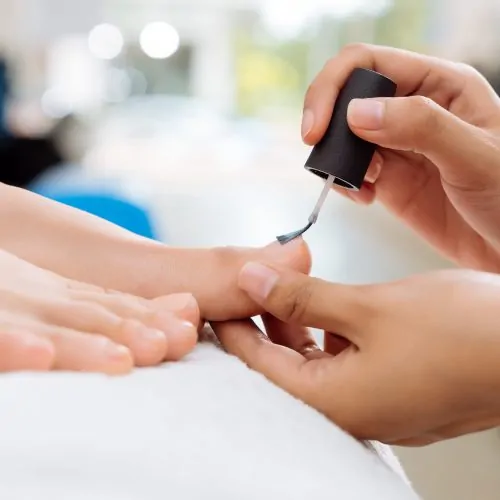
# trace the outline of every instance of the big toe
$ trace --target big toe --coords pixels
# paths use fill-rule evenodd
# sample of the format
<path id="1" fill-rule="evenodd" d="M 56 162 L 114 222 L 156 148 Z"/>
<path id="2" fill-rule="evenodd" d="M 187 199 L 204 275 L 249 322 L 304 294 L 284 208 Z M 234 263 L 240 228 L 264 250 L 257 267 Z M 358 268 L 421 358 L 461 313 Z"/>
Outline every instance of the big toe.
<path id="1" fill-rule="evenodd" d="M 223 247 L 209 250 L 209 255 L 199 261 L 204 263 L 203 269 L 198 268 L 191 288 L 198 301 L 202 317 L 208 320 L 217 321 L 223 321 L 250 317 L 262 313 L 261 309 L 238 287 L 238 276 L 242 267 L 249 261 L 257 261 L 289 267 L 303 273 L 309 273 L 311 268 L 311 256 L 308 246 L 302 239 L 298 238 L 290 243 L 283 245 L 277 242 L 271 244 L 263 248 L 245 248 Z"/>
<path id="2" fill-rule="evenodd" d="M 277 264 L 289 267 L 299 272 L 307 274 L 311 271 L 312 261 L 310 250 L 306 242 L 302 238 L 298 238 L 288 243 L 284 244 L 275 242 L 256 252 L 260 254 L 260 260 L 264 262 Z"/>

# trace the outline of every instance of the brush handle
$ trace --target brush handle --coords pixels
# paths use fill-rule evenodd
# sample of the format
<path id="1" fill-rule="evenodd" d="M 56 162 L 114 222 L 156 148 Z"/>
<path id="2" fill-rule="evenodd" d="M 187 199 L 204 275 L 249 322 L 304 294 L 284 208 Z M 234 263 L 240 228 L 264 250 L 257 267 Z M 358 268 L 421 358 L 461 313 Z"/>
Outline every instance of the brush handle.
<path id="1" fill-rule="evenodd" d="M 347 118 L 348 105 L 353 98 L 395 97 L 397 87 L 394 82 L 385 76 L 371 70 L 357 68 L 351 74 L 345 85 L 339 93 L 329 125 L 322 139 L 313 149 L 304 168 L 326 180 L 330 174 L 335 177 L 335 184 L 348 189 L 359 190 L 362 185 L 376 148 L 374 144 L 366 141 L 353 134 L 348 125 Z"/>

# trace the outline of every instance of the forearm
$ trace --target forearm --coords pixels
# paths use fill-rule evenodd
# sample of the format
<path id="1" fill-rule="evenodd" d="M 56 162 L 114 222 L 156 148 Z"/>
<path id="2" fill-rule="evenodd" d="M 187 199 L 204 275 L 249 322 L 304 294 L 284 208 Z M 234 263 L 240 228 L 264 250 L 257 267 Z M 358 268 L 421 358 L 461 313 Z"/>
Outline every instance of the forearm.
<path id="1" fill-rule="evenodd" d="M 158 268 L 152 265 L 151 259 L 160 260 L 160 253 L 166 252 L 163 245 L 143 238 L 106 221 L 24 190 L 0 184 L 0 247 L 36 265 L 70 278 L 117 290 L 148 295 L 148 283 L 154 279 L 153 273 L 157 275 Z"/>

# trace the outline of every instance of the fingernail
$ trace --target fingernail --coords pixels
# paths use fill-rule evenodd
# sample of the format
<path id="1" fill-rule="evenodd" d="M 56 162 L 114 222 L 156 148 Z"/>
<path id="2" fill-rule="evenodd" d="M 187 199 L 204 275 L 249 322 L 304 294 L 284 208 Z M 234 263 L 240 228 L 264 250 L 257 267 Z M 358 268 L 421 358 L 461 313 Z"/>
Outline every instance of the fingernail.
<path id="1" fill-rule="evenodd" d="M 179 294 L 173 294 L 166 297 L 162 298 L 162 305 L 169 309 L 179 311 L 181 310 L 197 308 L 197 302 L 195 298 L 192 294 L 188 293 L 181 293 Z"/>
<path id="2" fill-rule="evenodd" d="M 350 103 L 348 109 L 348 119 L 351 126 L 367 130 L 377 130 L 381 128 L 383 124 L 384 107 L 384 103 L 379 100 L 371 99 L 353 99 Z"/>
<path id="3" fill-rule="evenodd" d="M 306 109 L 303 114 L 302 121 L 301 130 L 302 138 L 304 139 L 308 136 L 312 129 L 314 125 L 314 116 L 312 112 L 312 111 Z"/>
<path id="4" fill-rule="evenodd" d="M 381 173 L 383 164 L 383 160 L 381 156 L 378 152 L 375 152 L 374 156 L 366 175 L 365 180 L 366 181 L 373 184 L 377 181 Z"/>
<path id="5" fill-rule="evenodd" d="M 279 279 L 279 275 L 276 271 L 261 264 L 251 262 L 253 263 L 247 263 L 242 269 L 239 276 L 238 284 L 240 288 L 248 293 L 249 295 L 258 300 L 265 300 L 271 292 Z"/>
<path id="6" fill-rule="evenodd" d="M 168 326 L 166 330 L 167 337 L 183 337 L 189 334 L 189 335 L 195 330 L 195 326 L 191 323 L 187 321 L 176 320 L 172 320 Z"/>

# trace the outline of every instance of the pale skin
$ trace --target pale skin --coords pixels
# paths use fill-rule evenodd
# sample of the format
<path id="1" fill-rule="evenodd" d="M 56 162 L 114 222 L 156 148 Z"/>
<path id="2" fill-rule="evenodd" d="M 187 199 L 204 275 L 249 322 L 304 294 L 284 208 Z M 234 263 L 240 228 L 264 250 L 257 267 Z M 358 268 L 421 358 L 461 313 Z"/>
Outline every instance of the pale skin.
<path id="1" fill-rule="evenodd" d="M 469 270 L 438 272 L 381 285 L 343 286 L 308 277 L 310 262 L 306 246 L 300 241 L 282 248 L 189 250 L 168 248 L 133 236 L 107 224 L 63 208 L 24 192 L 3 191 L 2 220 L 0 239 L 4 248 L 32 263 L 70 279 L 95 283 L 93 289 L 74 293 L 82 284 L 46 285 L 54 306 L 68 299 L 81 306 L 81 295 L 98 294 L 90 302 L 113 314 L 115 290 L 150 298 L 172 293 L 193 292 L 203 318 L 211 319 L 224 347 L 288 391 L 317 408 L 355 436 L 399 445 L 420 445 L 499 425 L 500 356 L 499 279 L 500 211 L 500 104 L 492 90 L 477 73 L 465 66 L 392 49 L 360 46 L 350 47 L 328 63 L 307 94 L 304 117 L 304 138 L 310 145 L 321 138 L 338 90 L 354 66 L 370 67 L 391 77 L 400 85 L 398 98 L 351 104 L 348 118 L 353 132 L 381 146 L 360 193 L 348 193 L 356 201 L 371 202 L 375 197 L 448 257 Z M 41 316 L 32 305 L 40 302 L 29 279 L 15 307 L 38 325 L 29 324 L 28 337 L 50 341 L 51 367 L 62 367 L 55 360 L 71 360 L 71 369 L 83 369 L 62 348 L 67 330 L 50 335 L 38 319 L 50 317 L 44 303 Z M 79 335 L 102 334 L 113 340 L 127 321 L 147 323 L 133 307 L 126 310 L 120 301 L 121 313 L 114 320 L 102 321 L 101 332 L 77 328 L 64 313 L 48 323 L 49 330 L 69 329 L 77 342 L 88 342 Z M 327 331 L 324 351 L 316 346 L 306 327 L 322 328 Z M 263 311 L 268 337 L 264 336 L 247 317 Z M 148 309 L 147 318 L 156 318 L 157 302 L 132 297 Z M 167 322 L 155 320 L 153 328 L 168 331 Z M 11 281 L 21 283 L 31 269 Z M 165 348 L 158 360 L 168 356 L 169 337 Z M 123 336 L 117 343 L 131 351 Z M 137 352 L 128 363 L 139 363 Z M 174 311 L 175 321 L 187 321 Z M 84 369 L 108 371 L 101 366 Z M 5 269 L 16 268 L 11 261 Z"/>
<path id="2" fill-rule="evenodd" d="M 266 336 L 249 320 L 213 324 L 225 348 L 292 394 L 315 407 L 358 438 L 379 440 L 391 444 L 419 446 L 500 425 L 500 275 L 500 181 L 500 100 L 482 76 L 468 66 L 390 48 L 360 45 L 350 46 L 328 62 L 309 89 L 304 105 L 303 136 L 306 143 L 315 144 L 323 135 L 340 88 L 354 67 L 368 67 L 389 76 L 399 85 L 396 98 L 352 101 L 347 117 L 353 133 L 379 145 L 361 192 L 341 192 L 356 202 L 371 203 L 375 199 L 463 269 L 428 273 L 391 283 L 362 286 L 349 286 L 326 282 L 286 268 L 257 261 L 244 265 L 239 276 L 239 287 L 265 310 Z M 319 350 L 307 327 L 325 329 L 325 349 Z"/>
<path id="3" fill-rule="evenodd" d="M 23 190 L 0 184 L 0 288 L 0 371 L 55 369 L 123 374 L 130 372 L 134 366 L 153 366 L 165 361 L 179 361 L 196 345 L 198 326 L 205 320 L 224 320 L 248 317 L 262 310 L 237 287 L 238 271 L 246 261 L 257 259 L 308 272 L 310 265 L 309 251 L 304 243 L 285 248 L 276 244 L 263 248 L 233 248 L 187 249 L 169 247 L 137 236 L 105 221 Z"/>

